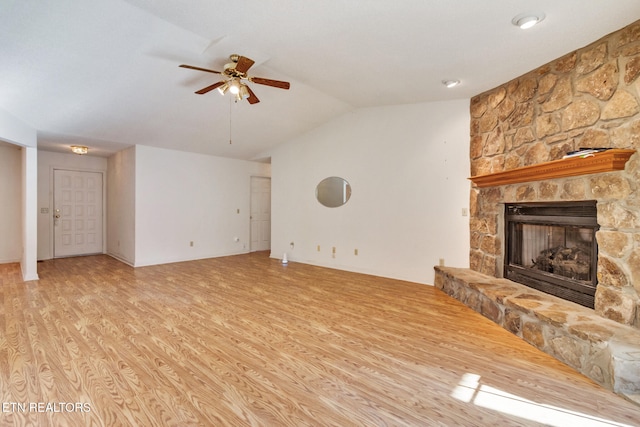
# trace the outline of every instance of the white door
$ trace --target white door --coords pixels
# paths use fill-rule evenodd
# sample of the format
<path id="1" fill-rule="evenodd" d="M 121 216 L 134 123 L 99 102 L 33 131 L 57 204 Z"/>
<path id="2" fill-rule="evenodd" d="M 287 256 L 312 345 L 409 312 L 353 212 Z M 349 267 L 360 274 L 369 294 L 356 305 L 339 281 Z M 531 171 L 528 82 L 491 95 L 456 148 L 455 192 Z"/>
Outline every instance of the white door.
<path id="1" fill-rule="evenodd" d="M 262 177 L 251 177 L 251 199 L 250 203 L 251 207 L 251 224 L 250 231 L 251 235 L 250 246 L 250 251 L 260 251 L 269 250 L 271 246 L 270 238 L 271 224 L 271 179 Z"/>
<path id="2" fill-rule="evenodd" d="M 64 170 L 54 170 L 54 257 L 62 257 L 92 254 L 103 252 L 103 194 L 102 173 Z"/>

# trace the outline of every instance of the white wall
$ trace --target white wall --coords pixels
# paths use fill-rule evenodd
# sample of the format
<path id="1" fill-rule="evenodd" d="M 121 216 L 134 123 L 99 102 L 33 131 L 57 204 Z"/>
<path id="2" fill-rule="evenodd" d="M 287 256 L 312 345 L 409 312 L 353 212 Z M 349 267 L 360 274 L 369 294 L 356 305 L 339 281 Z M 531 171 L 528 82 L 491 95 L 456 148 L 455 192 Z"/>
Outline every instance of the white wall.
<path id="1" fill-rule="evenodd" d="M 269 176 L 271 168 L 268 164 L 230 159 L 137 145 L 135 157 L 135 266 L 149 265 L 243 253 L 249 251 L 249 238 L 250 176 Z M 234 237 L 239 237 L 239 242 L 234 242 Z M 190 246 L 192 240 L 195 246 Z"/>
<path id="2" fill-rule="evenodd" d="M 32 146 L 26 146 L 21 149 L 22 177 L 22 247 L 21 270 L 24 281 L 38 280 L 37 265 L 37 173 L 38 157 L 37 148 Z"/>
<path id="3" fill-rule="evenodd" d="M 37 202 L 38 210 L 38 238 L 37 257 L 40 261 L 53 258 L 53 246 L 54 242 L 53 237 L 53 212 L 54 208 L 53 201 L 53 169 L 63 169 L 81 171 L 99 172 L 104 174 L 103 179 L 103 187 L 106 180 L 107 159 L 105 158 L 87 155 L 81 155 L 52 152 L 38 150 L 38 195 Z M 48 212 L 43 212 L 43 209 L 48 210 Z"/>
<path id="4" fill-rule="evenodd" d="M 22 254 L 22 188 L 21 184 L 22 180 L 21 148 L 15 145 L 0 143 L 0 199 L 2 206 L 0 210 L 0 263 L 20 262 Z"/>
<path id="5" fill-rule="evenodd" d="M 272 153 L 272 257 L 280 258 L 286 251 L 290 260 L 424 283 L 433 283 L 433 268 L 443 257 L 446 265 L 468 267 L 469 239 L 468 216 L 463 216 L 462 209 L 468 209 L 469 197 L 469 100 L 362 109 L 342 116 L 305 135 L 276 148 Z M 352 197 L 346 205 L 338 208 L 326 208 L 315 201 L 315 185 L 327 176 L 339 176 L 348 180 L 352 187 Z M 336 246 L 335 259 L 330 250 Z"/>
<path id="6" fill-rule="evenodd" d="M 135 160 L 136 146 L 121 151 L 109 157 L 108 161 L 107 196 L 107 253 L 131 265 L 135 265 Z"/>
<path id="7" fill-rule="evenodd" d="M 22 221 L 20 225 L 22 233 L 21 240 L 21 258 L 20 263 L 23 280 L 37 280 L 37 215 L 36 211 L 37 197 L 37 131 L 21 120 L 0 108 L 0 140 L 22 146 L 21 157 L 21 180 L 15 184 L 21 188 L 20 216 Z"/>

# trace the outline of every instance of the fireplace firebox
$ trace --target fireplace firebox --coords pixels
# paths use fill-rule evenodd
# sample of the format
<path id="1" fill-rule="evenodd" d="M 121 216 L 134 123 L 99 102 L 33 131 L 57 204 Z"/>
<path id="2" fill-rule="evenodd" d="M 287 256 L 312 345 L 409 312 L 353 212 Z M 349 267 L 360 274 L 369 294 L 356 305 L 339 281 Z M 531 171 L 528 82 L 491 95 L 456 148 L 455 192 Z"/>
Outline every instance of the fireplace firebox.
<path id="1" fill-rule="evenodd" d="M 577 202 L 532 203 L 518 203 L 505 205 L 505 250 L 504 277 L 539 290 L 590 308 L 594 308 L 594 300 L 597 281 L 597 242 L 594 234 L 598 231 L 596 201 L 581 201 Z"/>

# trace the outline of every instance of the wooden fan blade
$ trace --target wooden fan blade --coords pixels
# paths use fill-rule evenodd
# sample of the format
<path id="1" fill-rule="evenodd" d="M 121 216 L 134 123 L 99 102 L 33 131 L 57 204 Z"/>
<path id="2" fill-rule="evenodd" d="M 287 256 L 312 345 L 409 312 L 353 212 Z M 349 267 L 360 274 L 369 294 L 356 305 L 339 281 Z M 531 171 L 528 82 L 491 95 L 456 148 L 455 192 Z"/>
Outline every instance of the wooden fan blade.
<path id="1" fill-rule="evenodd" d="M 224 81 L 220 81 L 197 91 L 194 93 L 199 94 L 205 94 L 218 87 L 223 85 L 224 83 Z"/>
<path id="2" fill-rule="evenodd" d="M 246 73 L 251 66 L 256 62 L 251 59 L 243 56 L 240 56 L 235 67 L 235 70 L 240 73 Z"/>
<path id="3" fill-rule="evenodd" d="M 260 102 L 260 101 L 255 94 L 251 89 L 249 86 L 246 86 L 250 95 L 247 99 L 247 100 L 250 104 L 254 104 Z"/>
<path id="4" fill-rule="evenodd" d="M 221 72 L 204 68 L 194 66 L 183 64 L 182 63 L 179 67 L 191 69 L 201 71 L 213 73 L 217 74 L 221 74 Z"/>
<path id="5" fill-rule="evenodd" d="M 289 82 L 273 80 L 264 78 L 255 77 L 251 77 L 251 81 L 258 84 L 266 85 L 283 89 L 288 89 L 290 88 L 290 84 Z"/>

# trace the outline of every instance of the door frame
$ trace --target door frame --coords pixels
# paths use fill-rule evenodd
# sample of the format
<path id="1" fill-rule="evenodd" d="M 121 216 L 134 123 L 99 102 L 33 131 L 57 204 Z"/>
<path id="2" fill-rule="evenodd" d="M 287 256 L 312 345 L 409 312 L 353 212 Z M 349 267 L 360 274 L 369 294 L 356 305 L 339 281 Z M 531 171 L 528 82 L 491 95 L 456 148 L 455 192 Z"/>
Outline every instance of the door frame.
<path id="1" fill-rule="evenodd" d="M 97 173 L 101 174 L 102 180 L 102 254 L 106 254 L 107 242 L 107 226 L 106 228 L 107 220 L 106 216 L 107 212 L 106 198 L 107 194 L 107 171 L 105 170 L 82 168 L 58 165 L 51 165 L 49 173 L 49 217 L 48 221 L 49 227 L 49 259 L 55 259 L 55 246 L 54 203 L 55 185 L 54 174 L 56 170 L 62 170 L 74 172 L 84 172 Z"/>

